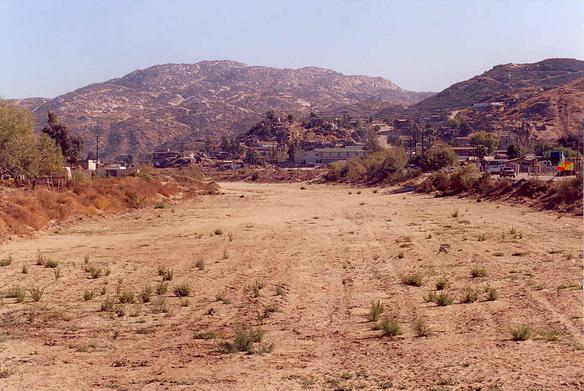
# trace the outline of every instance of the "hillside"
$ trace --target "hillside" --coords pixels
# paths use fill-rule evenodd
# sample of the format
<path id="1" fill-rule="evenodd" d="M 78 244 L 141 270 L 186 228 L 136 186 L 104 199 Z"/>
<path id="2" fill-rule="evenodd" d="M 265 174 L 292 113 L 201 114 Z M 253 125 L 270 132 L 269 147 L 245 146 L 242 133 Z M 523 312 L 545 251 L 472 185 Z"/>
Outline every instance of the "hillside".
<path id="1" fill-rule="evenodd" d="M 573 59 L 547 59 L 533 64 L 510 64 L 498 65 L 480 75 L 465 81 L 457 83 L 437 94 L 413 106 L 417 109 L 434 110 L 456 109 L 471 106 L 475 103 L 491 101 L 503 95 L 509 95 L 519 90 L 530 89 L 545 89 L 557 87 L 570 82 L 580 77 L 584 77 L 584 61 Z"/>
<path id="2" fill-rule="evenodd" d="M 480 110 L 468 109 L 461 110 L 455 118 L 464 120 L 476 129 L 480 128 L 496 130 L 507 128 L 516 129 L 519 123 L 527 123 L 531 134 L 541 139 L 556 139 L 570 135 L 574 135 L 582 125 L 582 115 L 584 111 L 584 76 L 569 83 L 555 88 L 543 89 L 526 88 L 518 90 L 511 94 L 496 97 L 498 101 L 505 103 L 505 108 L 501 110 L 493 110 L 486 113 Z"/>
<path id="3" fill-rule="evenodd" d="M 230 61 L 206 61 L 195 64 L 166 64 L 132 72 L 124 77 L 90 85 L 58 97 L 41 105 L 34 113 L 40 126 L 44 122 L 48 111 L 55 111 L 61 120 L 84 137 L 88 148 L 93 148 L 95 135 L 101 136 L 100 145 L 104 155 L 111 156 L 122 153 L 140 154 L 149 152 L 162 144 L 171 145 L 203 138 L 218 138 L 224 135 L 233 135 L 247 130 L 270 109 L 305 117 L 312 111 L 330 111 L 337 107 L 368 102 L 381 102 L 393 104 L 410 105 L 428 96 L 428 94 L 405 91 L 390 81 L 379 77 L 349 76 L 327 69 L 310 67 L 298 69 L 282 69 L 259 66 L 252 66 Z"/>
<path id="4" fill-rule="evenodd" d="M 573 59 L 548 59 L 532 64 L 512 64 L 498 65 L 478 76 L 455 84 L 439 93 L 407 108 L 391 107 L 382 109 L 373 116 L 394 119 L 400 117 L 424 119 L 431 119 L 436 126 L 446 125 L 449 117 L 464 121 L 470 124 L 472 129 L 483 130 L 512 130 L 521 128 L 523 122 L 530 129 L 531 134 L 539 138 L 554 139 L 574 133 L 580 125 L 580 114 L 584 112 L 584 61 Z M 472 105 L 489 102 L 500 102 L 503 106 L 479 109 Z"/>
<path id="5" fill-rule="evenodd" d="M 31 98 L 19 99 L 8 99 L 10 100 L 7 100 L 13 104 L 21 106 L 26 108 L 33 112 L 37 110 L 38 108 L 46 103 L 51 100 L 49 98 L 35 97 Z"/>

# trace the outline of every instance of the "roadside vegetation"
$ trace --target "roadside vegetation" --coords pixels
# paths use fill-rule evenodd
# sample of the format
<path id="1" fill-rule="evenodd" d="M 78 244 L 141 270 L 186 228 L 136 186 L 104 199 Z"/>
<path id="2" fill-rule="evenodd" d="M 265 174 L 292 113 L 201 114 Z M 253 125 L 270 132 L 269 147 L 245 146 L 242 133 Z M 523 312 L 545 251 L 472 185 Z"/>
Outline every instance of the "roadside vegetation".
<path id="1" fill-rule="evenodd" d="M 534 206 L 542 209 L 561 210 L 578 214 L 582 212 L 582 200 L 583 196 L 582 175 L 576 177 L 551 181 L 544 181 L 537 179 L 525 179 L 515 182 L 509 179 L 502 179 L 495 181 L 488 173 L 480 174 L 474 166 L 466 165 L 450 171 L 439 170 L 431 174 L 422 182 L 416 186 L 416 191 L 424 193 L 435 192 L 442 196 L 464 194 L 487 200 L 497 200 L 526 201 Z"/>
<path id="2" fill-rule="evenodd" d="M 377 150 L 368 154 L 366 157 L 350 159 L 346 161 L 340 161 L 332 163 L 329 171 L 326 175 L 326 180 L 333 181 L 366 182 L 370 183 L 389 182 L 396 182 L 403 179 L 406 173 L 405 168 L 407 162 L 406 151 L 402 148 L 392 148 L 385 150 Z"/>

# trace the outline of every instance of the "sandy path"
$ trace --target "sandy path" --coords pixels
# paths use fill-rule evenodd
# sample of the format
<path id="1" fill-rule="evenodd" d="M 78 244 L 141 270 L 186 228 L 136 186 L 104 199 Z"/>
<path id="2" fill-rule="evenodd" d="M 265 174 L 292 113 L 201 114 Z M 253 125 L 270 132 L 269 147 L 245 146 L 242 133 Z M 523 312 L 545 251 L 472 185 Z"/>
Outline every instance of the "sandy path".
<path id="1" fill-rule="evenodd" d="M 36 389 L 261 390 L 327 389 L 584 389 L 582 262 L 582 219 L 499 204 L 456 199 L 437 199 L 424 195 L 391 195 L 335 186 L 276 184 L 223 183 L 224 196 L 208 196 L 160 210 L 152 209 L 75 225 L 56 233 L 4 243 L 0 256 L 11 254 L 16 261 L 0 270 L 0 289 L 16 285 L 46 287 L 40 302 L 17 303 L 15 298 L 3 298 L 0 310 L 0 390 Z M 156 269 L 163 264 L 175 272 L 164 301 L 169 312 L 156 313 L 154 303 L 123 305 L 124 317 L 99 310 L 104 299 L 127 287 L 137 293 L 146 283 L 155 287 L 161 280 Z M 276 348 L 268 354 L 222 353 L 220 342 L 233 340 L 233 325 L 260 326 Z M 402 335 L 383 338 L 367 318 L 371 300 L 380 300 L 400 324 Z M 447 277 L 455 303 L 441 308 L 423 300 L 439 277 Z M 509 327 L 524 323 L 532 326 L 533 338 L 524 342 L 512 341 Z M 60 261 L 60 277 L 56 279 L 53 269 L 35 265 L 37 250 Z M 172 294 L 172 287 L 186 281 L 194 288 L 186 304 Z M 83 257 L 88 254 L 91 264 L 111 271 L 110 275 L 90 280 Z M 469 304 L 459 304 L 463 289 L 470 286 L 479 289 L 479 301 Z M 434 333 L 429 337 L 416 337 L 414 322 L 423 317 Z M 424 278 L 422 288 L 401 284 L 402 275 L 416 272 Z M 499 299 L 488 302 L 482 288 L 487 284 L 497 289 Z M 475 264 L 486 268 L 488 277 L 471 278 L 470 270 Z M 82 299 L 85 289 L 97 293 L 91 301 Z M 250 287 L 257 282 L 264 286 L 257 296 Z M 198 259 L 204 260 L 204 271 L 195 267 Z M 28 274 L 22 274 L 22 265 L 27 264 Z"/>

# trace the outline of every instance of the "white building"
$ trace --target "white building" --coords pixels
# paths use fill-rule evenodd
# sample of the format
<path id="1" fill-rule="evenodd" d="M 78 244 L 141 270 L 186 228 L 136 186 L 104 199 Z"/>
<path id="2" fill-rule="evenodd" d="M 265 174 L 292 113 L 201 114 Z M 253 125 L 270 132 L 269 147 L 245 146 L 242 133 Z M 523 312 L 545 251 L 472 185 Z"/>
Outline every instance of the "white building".
<path id="1" fill-rule="evenodd" d="M 316 149 L 306 151 L 300 150 L 295 153 L 294 158 L 295 162 L 299 164 L 313 165 L 328 164 L 337 161 L 346 160 L 352 158 L 360 158 L 366 156 L 367 152 L 362 147 L 359 146 L 355 147 L 345 147 L 323 148 L 314 148 Z"/>

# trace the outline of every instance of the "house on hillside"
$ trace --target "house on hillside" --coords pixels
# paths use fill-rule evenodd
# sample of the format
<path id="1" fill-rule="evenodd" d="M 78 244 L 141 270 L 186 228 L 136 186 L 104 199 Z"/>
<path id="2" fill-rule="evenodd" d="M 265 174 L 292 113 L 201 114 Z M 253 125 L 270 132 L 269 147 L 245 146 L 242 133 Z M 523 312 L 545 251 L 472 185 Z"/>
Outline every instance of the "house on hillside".
<path id="1" fill-rule="evenodd" d="M 467 147 L 471 146 L 471 138 L 467 136 L 463 137 L 454 137 L 452 141 L 452 144 L 457 147 Z"/>
<path id="2" fill-rule="evenodd" d="M 472 157 L 476 156 L 476 148 L 473 146 L 460 146 L 462 147 L 454 146 L 456 147 L 452 147 L 452 149 L 455 153 L 456 154 L 459 161 L 464 161 L 469 160 L 470 157 Z"/>
<path id="3" fill-rule="evenodd" d="M 336 161 L 347 160 L 353 158 L 358 158 L 365 157 L 367 153 L 361 146 L 346 146 L 344 147 L 316 148 L 311 150 L 299 150 L 295 152 L 294 157 L 295 163 L 300 164 L 313 166 L 314 165 L 320 165 L 329 164 Z"/>
<path id="4" fill-rule="evenodd" d="M 412 129 L 414 124 L 411 120 L 407 119 L 395 119 L 393 122 L 393 127 L 398 131 L 408 131 Z"/>
<path id="5" fill-rule="evenodd" d="M 509 131 L 500 131 L 497 136 L 498 140 L 498 149 L 506 150 L 511 144 L 517 144 L 517 138 L 515 134 Z"/>
<path id="6" fill-rule="evenodd" d="M 481 102 L 479 103 L 475 103 L 471 106 L 475 109 L 482 109 L 499 108 L 503 108 L 505 103 L 501 102 Z"/>

